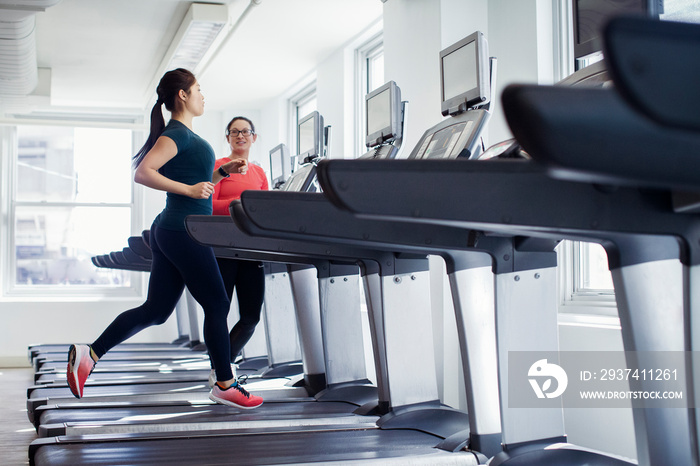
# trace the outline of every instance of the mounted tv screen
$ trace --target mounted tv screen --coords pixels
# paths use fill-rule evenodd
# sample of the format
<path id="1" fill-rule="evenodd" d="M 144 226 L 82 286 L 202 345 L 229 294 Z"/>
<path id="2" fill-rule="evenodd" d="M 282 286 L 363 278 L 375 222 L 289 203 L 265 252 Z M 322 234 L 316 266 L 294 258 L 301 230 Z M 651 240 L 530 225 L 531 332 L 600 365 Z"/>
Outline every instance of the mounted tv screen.
<path id="1" fill-rule="evenodd" d="M 299 120 L 297 127 L 297 153 L 301 164 L 307 157 L 312 157 L 321 156 L 323 144 L 323 119 L 317 111 L 314 111 Z"/>
<path id="2" fill-rule="evenodd" d="M 401 104 L 400 90 L 394 81 L 390 81 L 365 96 L 366 106 L 366 126 L 365 139 L 367 148 L 379 145 L 385 141 L 401 138 L 402 125 Z"/>
<path id="3" fill-rule="evenodd" d="M 287 180 L 291 172 L 291 161 L 288 149 L 285 144 L 279 144 L 279 145 L 270 150 L 270 177 L 272 186 L 276 186 Z"/>
<path id="4" fill-rule="evenodd" d="M 440 52 L 441 90 L 442 103 L 441 108 L 443 115 L 460 113 L 474 107 L 488 104 L 490 94 L 488 46 L 484 36 L 481 32 L 477 31 Z"/>

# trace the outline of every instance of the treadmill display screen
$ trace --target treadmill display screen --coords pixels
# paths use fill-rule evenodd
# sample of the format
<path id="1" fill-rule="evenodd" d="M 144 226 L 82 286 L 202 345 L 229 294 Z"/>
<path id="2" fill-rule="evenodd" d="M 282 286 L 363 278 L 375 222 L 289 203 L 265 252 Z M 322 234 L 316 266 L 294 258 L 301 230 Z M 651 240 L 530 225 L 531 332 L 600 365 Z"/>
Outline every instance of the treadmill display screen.
<path id="1" fill-rule="evenodd" d="M 440 72 L 441 112 L 443 116 L 459 114 L 471 109 L 486 105 L 491 97 L 490 82 L 491 63 L 488 54 L 488 46 L 484 35 L 478 30 L 468 36 L 440 51 Z"/>
<path id="2" fill-rule="evenodd" d="M 416 156 L 417 159 L 449 159 L 457 157 L 463 148 L 458 142 L 466 131 L 470 131 L 473 124 L 472 120 L 452 125 L 426 136 Z"/>
<path id="3" fill-rule="evenodd" d="M 366 134 L 371 134 L 391 126 L 390 90 L 388 89 L 367 100 L 367 130 Z"/>
<path id="4" fill-rule="evenodd" d="M 273 180 L 275 179 L 284 177 L 283 168 L 283 152 L 281 148 L 280 148 L 270 153 L 270 175 Z"/>
<path id="5" fill-rule="evenodd" d="M 298 145 L 299 149 L 299 154 L 303 154 L 307 152 L 313 152 L 315 148 L 314 133 L 314 119 L 308 119 L 299 126 L 299 141 Z"/>
<path id="6" fill-rule="evenodd" d="M 471 90 L 477 87 L 477 69 L 476 42 L 470 42 L 460 48 L 450 53 L 442 58 L 443 72 L 443 101 L 446 101 L 461 94 Z"/>

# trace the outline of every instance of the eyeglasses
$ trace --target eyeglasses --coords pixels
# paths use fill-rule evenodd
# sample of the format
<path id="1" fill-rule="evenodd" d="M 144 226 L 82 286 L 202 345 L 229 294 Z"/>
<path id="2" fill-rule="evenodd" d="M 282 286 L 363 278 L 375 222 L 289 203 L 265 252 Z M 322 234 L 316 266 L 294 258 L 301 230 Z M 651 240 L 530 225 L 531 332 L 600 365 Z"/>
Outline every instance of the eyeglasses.
<path id="1" fill-rule="evenodd" d="M 238 137 L 239 134 L 241 134 L 245 137 L 248 137 L 255 134 L 255 132 L 251 130 L 247 129 L 245 129 L 241 131 L 234 129 L 232 130 L 227 130 L 226 132 L 226 136 L 229 136 Z"/>

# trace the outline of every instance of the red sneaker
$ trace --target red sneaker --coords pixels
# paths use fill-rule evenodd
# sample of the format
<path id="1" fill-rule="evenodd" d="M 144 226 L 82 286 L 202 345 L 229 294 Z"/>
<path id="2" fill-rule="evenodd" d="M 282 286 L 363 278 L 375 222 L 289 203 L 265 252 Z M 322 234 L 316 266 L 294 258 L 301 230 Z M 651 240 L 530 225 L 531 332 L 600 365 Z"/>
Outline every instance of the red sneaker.
<path id="1" fill-rule="evenodd" d="M 68 355 L 67 378 L 71 391 L 76 398 L 81 398 L 83 395 L 83 390 L 86 380 L 94 369 L 96 363 L 91 356 L 91 350 L 89 345 L 71 345 Z"/>
<path id="2" fill-rule="evenodd" d="M 222 389 L 218 384 L 215 384 L 209 396 L 211 400 L 217 403 L 244 409 L 251 409 L 259 407 L 263 402 L 263 398 L 259 396 L 253 395 L 246 391 L 238 382 L 226 389 Z"/>

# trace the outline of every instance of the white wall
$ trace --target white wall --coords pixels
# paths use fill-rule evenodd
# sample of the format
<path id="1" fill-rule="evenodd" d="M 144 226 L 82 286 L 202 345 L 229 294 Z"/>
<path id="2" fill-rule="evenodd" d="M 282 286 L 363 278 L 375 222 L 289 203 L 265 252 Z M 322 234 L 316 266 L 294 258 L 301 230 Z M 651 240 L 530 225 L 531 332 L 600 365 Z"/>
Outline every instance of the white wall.
<path id="1" fill-rule="evenodd" d="M 329 151 L 332 158 L 344 158 L 345 144 L 345 103 L 344 99 L 348 78 L 344 51 L 341 49 L 322 62 L 317 69 L 317 109 L 324 119 L 324 126 L 330 126 L 331 136 Z M 352 81 L 352 74 L 348 80 Z M 350 140 L 353 135 L 349 134 Z"/>
<path id="2" fill-rule="evenodd" d="M 17 367 L 28 366 L 27 349 L 30 344 L 69 343 L 92 343 L 120 312 L 140 305 L 144 300 L 140 297 L 130 299 L 111 300 L 103 299 L 89 299 L 78 301 L 72 299 L 47 302 L 38 301 L 32 302 L 7 300 L 0 303 L 0 367 Z M 171 319 L 164 325 L 147 329 L 129 341 L 138 342 L 154 341 L 159 342 L 169 342 L 175 339 L 177 335 L 175 320 Z"/>
<path id="3" fill-rule="evenodd" d="M 551 0 L 489 0 L 488 37 L 490 54 L 498 59 L 496 94 L 498 97 L 489 126 L 489 145 L 513 137 L 506 123 L 501 106 L 500 95 L 506 86 L 513 83 L 551 83 L 553 74 L 552 55 L 552 17 Z"/>
<path id="4" fill-rule="evenodd" d="M 565 425 L 570 441 L 579 445 L 617 454 L 630 458 L 636 458 L 637 454 L 634 433 L 632 411 L 630 402 L 630 408 L 614 408 L 564 409 Z M 560 351 L 623 351 L 622 335 L 619 327 L 610 325 L 586 326 L 564 321 L 559 327 Z"/>
<path id="5" fill-rule="evenodd" d="M 440 8 L 440 0 L 417 1 L 405 0 L 389 0 L 384 5 L 384 35 L 385 81 L 394 80 L 401 89 L 402 100 L 406 101 L 405 130 L 401 156 L 406 157 L 417 143 L 425 129 L 429 128 L 441 121 L 440 98 L 439 53 L 441 45 Z"/>

